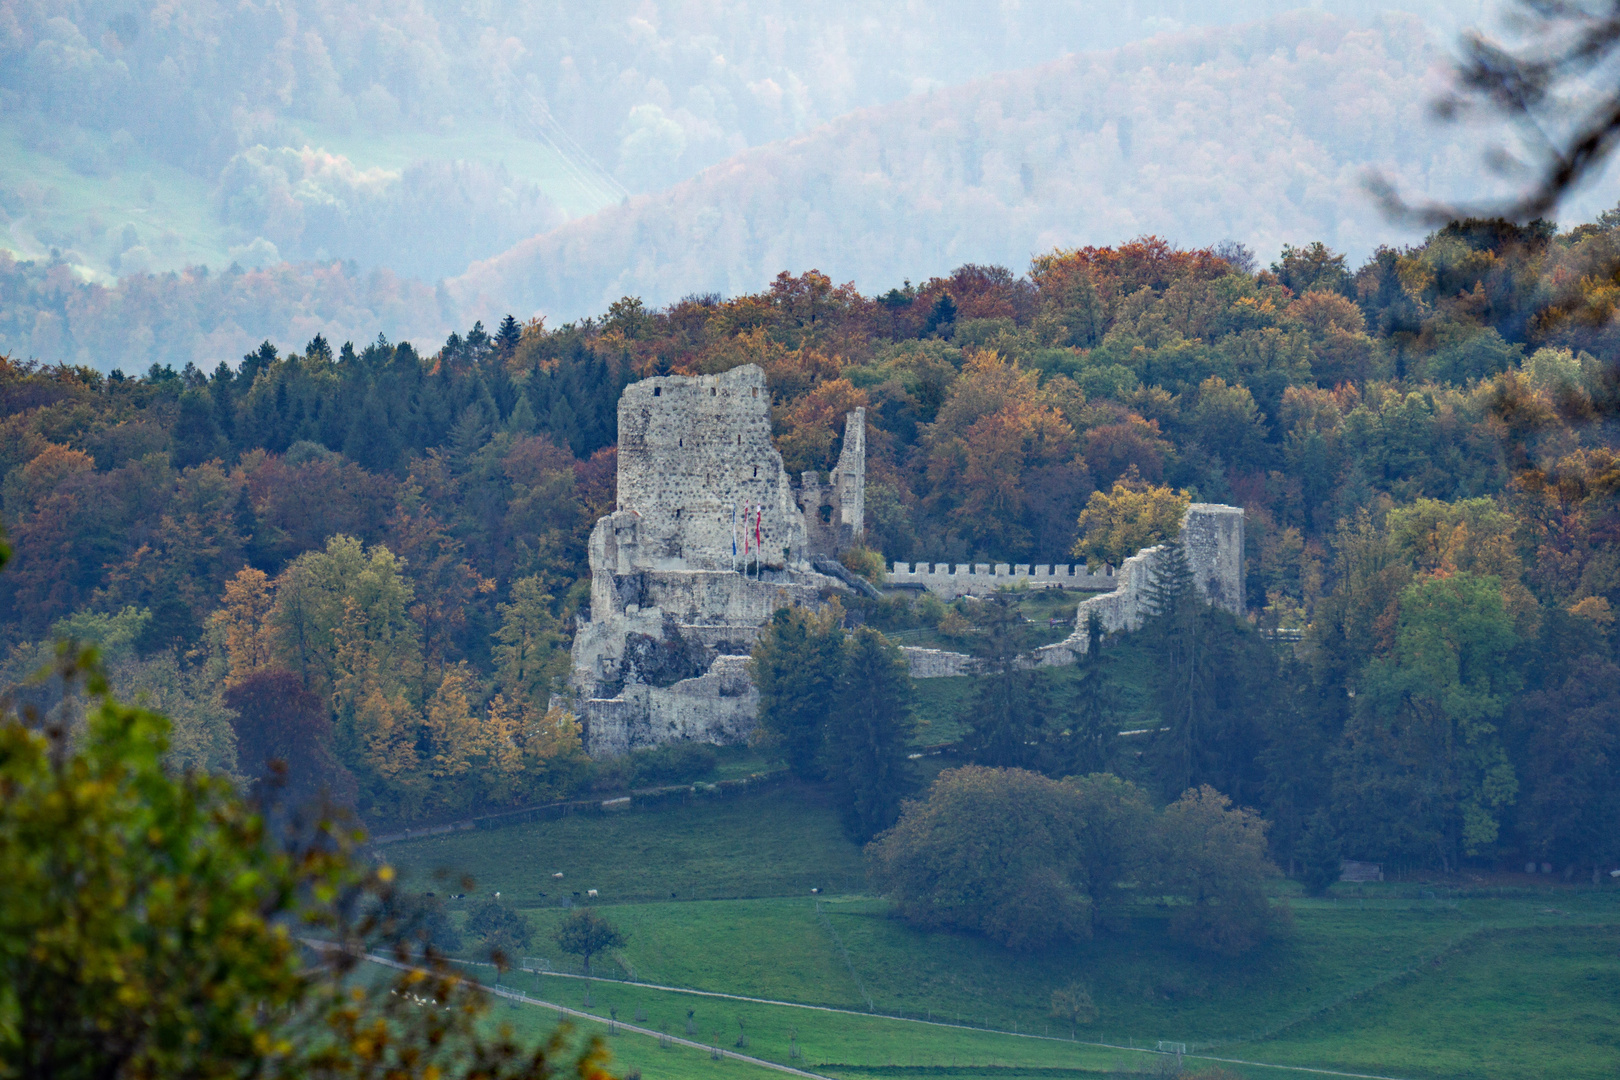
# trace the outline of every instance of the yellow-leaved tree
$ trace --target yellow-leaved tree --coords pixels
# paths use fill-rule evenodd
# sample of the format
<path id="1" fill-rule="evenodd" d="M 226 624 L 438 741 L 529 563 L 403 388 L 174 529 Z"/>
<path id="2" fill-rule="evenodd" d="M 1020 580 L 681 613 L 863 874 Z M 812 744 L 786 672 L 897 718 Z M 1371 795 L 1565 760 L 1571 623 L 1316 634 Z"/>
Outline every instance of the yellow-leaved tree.
<path id="1" fill-rule="evenodd" d="M 228 686 L 239 684 L 250 675 L 271 665 L 273 661 L 272 644 L 266 620 L 274 603 L 274 593 L 270 579 L 263 571 L 245 565 L 226 585 L 222 606 L 210 617 L 210 629 L 217 634 L 227 662 L 226 682 Z"/>
<path id="2" fill-rule="evenodd" d="M 164 766 L 170 727 L 164 717 L 114 701 L 93 654 L 62 650 L 53 672 L 87 707 L 81 733 L 8 711 L 0 715 L 0 852 L 7 885 L 0 892 L 0 1077 L 437 1077 L 441 1080 L 607 1080 L 605 1050 L 594 1038 L 573 1049 L 565 1027 L 546 1039 L 519 1041 L 507 1024 L 494 1022 L 484 992 L 444 959 L 422 919 L 422 901 L 397 889 L 391 871 L 353 853 L 361 833 L 327 817 L 308 828 L 268 829 L 263 813 L 225 778 L 197 768 L 174 772 Z M 381 951 L 395 959 L 393 970 L 365 962 Z"/>
<path id="3" fill-rule="evenodd" d="M 1116 566 L 1142 549 L 1166 542 L 1179 536 L 1183 518 L 1190 503 L 1190 495 L 1185 491 L 1147 484 L 1139 480 L 1133 468 L 1107 492 L 1098 491 L 1092 494 L 1078 520 L 1080 534 L 1072 552 L 1076 557 L 1085 557 L 1089 569 L 1094 571 L 1105 563 Z"/>

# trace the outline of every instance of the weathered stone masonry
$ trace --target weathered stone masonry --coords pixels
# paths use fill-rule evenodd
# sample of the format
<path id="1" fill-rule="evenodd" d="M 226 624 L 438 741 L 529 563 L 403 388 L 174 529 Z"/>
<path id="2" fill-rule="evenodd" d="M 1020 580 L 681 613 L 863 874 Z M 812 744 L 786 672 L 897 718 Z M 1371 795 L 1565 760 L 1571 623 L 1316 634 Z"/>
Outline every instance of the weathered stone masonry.
<path id="1" fill-rule="evenodd" d="M 1184 515 L 1180 540 L 1197 589 L 1210 603 L 1241 616 L 1245 613 L 1244 560 L 1244 521 L 1242 508 L 1216 504 L 1191 504 Z M 1107 594 L 1092 597 L 1079 603 L 1074 631 L 1064 641 L 1036 650 L 1036 659 L 1043 665 L 1074 663 L 1076 657 L 1087 651 L 1089 643 L 1085 628 L 1088 616 L 1097 620 L 1107 634 L 1139 628 L 1148 613 L 1149 590 L 1165 548 L 1159 546 L 1142 550 L 1124 561 L 1117 574 L 1118 586 Z"/>
<path id="2" fill-rule="evenodd" d="M 826 484 L 813 472 L 793 484 L 771 440 L 768 391 L 761 368 L 749 364 L 717 376 L 651 378 L 629 386 L 619 402 L 618 509 L 598 522 L 588 543 L 592 580 L 590 616 L 575 633 L 572 678 L 589 752 L 603 756 L 681 739 L 726 743 L 745 739 L 756 721 L 757 695 L 744 666 L 759 629 L 777 608 L 791 603 L 817 608 L 844 585 L 814 568 L 817 559 L 833 559 L 859 539 L 864 527 L 864 409 L 848 414 L 841 458 Z"/>

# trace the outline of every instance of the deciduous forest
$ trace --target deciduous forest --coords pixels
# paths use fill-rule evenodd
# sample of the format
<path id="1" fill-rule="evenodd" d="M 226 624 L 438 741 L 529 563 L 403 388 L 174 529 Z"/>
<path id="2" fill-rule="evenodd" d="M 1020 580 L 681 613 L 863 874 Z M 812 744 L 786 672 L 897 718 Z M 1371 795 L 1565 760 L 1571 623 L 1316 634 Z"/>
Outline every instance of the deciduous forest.
<path id="1" fill-rule="evenodd" d="M 597 317 L 558 326 L 493 318 L 432 348 L 400 341 L 266 343 L 236 363 L 124 372 L 7 360 L 0 369 L 0 504 L 15 557 L 0 580 L 8 682 L 23 681 L 65 636 L 99 646 L 119 694 L 148 701 L 174 718 L 170 763 L 255 777 L 268 757 L 287 758 L 294 782 L 339 793 L 373 823 L 419 820 L 559 799 L 597 782 L 563 692 L 570 635 L 587 597 L 584 539 L 614 501 L 616 398 L 632 379 L 760 364 L 768 374 L 777 444 L 790 471 L 831 467 L 849 408 L 868 408 L 867 547 L 887 561 L 1116 562 L 1135 549 L 1115 509 L 1195 498 L 1245 508 L 1249 621 L 1226 617 L 1169 592 L 1143 631 L 1101 645 L 1073 685 L 1050 686 L 995 663 L 997 606 L 851 601 L 848 616 L 880 631 L 978 629 L 993 673 L 982 681 L 1027 739 L 973 731 L 953 751 L 966 761 L 1066 775 L 1118 771 L 1165 804 L 1205 784 L 1268 821 L 1272 858 L 1300 873 L 1343 856 L 1442 870 L 1534 858 L 1583 875 L 1619 856 L 1620 686 L 1612 635 L 1620 591 L 1620 462 L 1615 449 L 1619 211 L 1573 228 L 1465 220 L 1355 266 L 1320 243 L 1290 248 L 1265 269 L 1241 246 L 1186 250 L 1153 236 L 1112 247 L 1051 250 L 1022 272 L 980 265 L 869 297 L 812 270 L 741 297 L 696 295 L 655 310 L 628 296 Z M 1127 710 L 1147 733 L 1129 742 L 1110 736 Z"/>

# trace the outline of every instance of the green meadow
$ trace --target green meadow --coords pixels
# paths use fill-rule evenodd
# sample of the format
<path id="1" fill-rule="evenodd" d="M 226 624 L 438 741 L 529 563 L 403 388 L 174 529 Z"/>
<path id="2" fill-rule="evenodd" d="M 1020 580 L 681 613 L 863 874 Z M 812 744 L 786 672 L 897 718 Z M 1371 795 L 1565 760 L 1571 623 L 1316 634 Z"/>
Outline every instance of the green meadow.
<path id="1" fill-rule="evenodd" d="M 1299 1068 L 1393 1077 L 1594 1078 L 1620 1075 L 1620 887 L 1391 884 L 1337 887 L 1328 899 L 1310 900 L 1277 883 L 1295 924 L 1290 937 L 1235 962 L 1200 956 L 1170 942 L 1153 924 L 1166 913 L 1147 907 L 1129 931 L 1058 949 L 1018 954 L 971 935 L 915 930 L 867 890 L 860 855 L 815 789 L 784 785 L 739 796 L 699 795 L 657 806 L 464 832 L 387 845 L 379 850 L 411 886 L 445 895 L 462 891 L 463 874 L 477 882 L 473 896 L 449 902 L 454 917 L 487 892 L 499 891 L 529 917 L 537 932 L 526 965 L 546 974 L 508 972 L 500 982 L 547 1001 L 655 1030 L 831 1076 L 1030 1076 L 1162 1072 L 1171 1058 L 1141 1051 L 1165 1040 L 1189 1045 L 1188 1068 L 1223 1067 L 1250 1076 L 1306 1075 Z M 762 1074 L 760 1067 L 629 1033 L 607 1036 L 621 1071 L 639 1069 L 648 1077 Z M 595 958 L 591 980 L 550 941 L 568 903 L 589 891 L 629 940 L 615 956 Z M 1048 1016 L 1051 991 L 1076 980 L 1088 985 L 1100 1010 L 1096 1022 L 1071 1033 Z M 547 1009 L 502 1004 L 499 1018 L 538 1035 L 557 1022 Z"/>

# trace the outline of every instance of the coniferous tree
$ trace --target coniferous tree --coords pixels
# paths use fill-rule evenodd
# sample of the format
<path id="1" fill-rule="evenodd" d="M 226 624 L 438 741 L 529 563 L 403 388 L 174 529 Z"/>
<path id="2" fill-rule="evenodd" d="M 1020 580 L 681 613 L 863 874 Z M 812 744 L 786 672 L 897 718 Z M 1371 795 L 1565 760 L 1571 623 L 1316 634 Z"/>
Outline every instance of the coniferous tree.
<path id="1" fill-rule="evenodd" d="M 1191 787 L 1203 741 L 1214 684 L 1221 673 L 1213 667 L 1201 616 L 1206 605 L 1197 593 L 1185 552 L 1178 540 L 1164 544 L 1157 558 L 1147 596 L 1148 616 L 1142 628 L 1147 644 L 1157 659 L 1153 679 L 1154 704 L 1165 730 L 1158 732 L 1154 747 L 1165 795 L 1172 796 Z"/>
<path id="2" fill-rule="evenodd" d="M 178 417 L 173 428 L 174 464 L 181 468 L 193 466 L 214 458 L 225 456 L 227 445 L 217 422 L 214 402 L 205 388 L 187 389 L 180 397 Z"/>
<path id="3" fill-rule="evenodd" d="M 251 388 L 259 373 L 271 367 L 278 359 L 278 349 L 266 339 L 254 352 L 247 353 L 243 358 L 238 376 L 242 382 L 244 390 Z"/>
<path id="4" fill-rule="evenodd" d="M 779 609 L 760 636 L 753 651 L 752 668 L 760 694 L 759 718 L 768 745 L 780 752 L 795 775 L 805 779 L 819 779 L 825 729 L 837 699 L 843 656 L 843 634 L 835 611 L 830 619 L 797 607 Z"/>
<path id="5" fill-rule="evenodd" d="M 847 831 L 863 843 L 895 823 L 902 802 L 913 786 L 907 753 L 913 728 L 911 705 L 913 693 L 906 661 L 897 648 L 877 631 L 864 626 L 851 634 L 846 642 L 837 703 L 829 719 L 824 752 L 825 769 L 838 794 Z"/>
<path id="6" fill-rule="evenodd" d="M 1324 896 L 1332 884 L 1338 880 L 1341 872 L 1341 849 L 1339 839 L 1326 812 L 1319 810 L 1310 821 L 1298 850 L 1299 878 L 1309 896 Z"/>
<path id="7" fill-rule="evenodd" d="M 235 437 L 236 393 L 236 375 L 224 361 L 221 360 L 209 382 L 209 391 L 214 407 L 215 423 L 227 442 L 234 443 Z"/>
<path id="8" fill-rule="evenodd" d="M 1106 771 L 1113 760 L 1119 729 L 1119 699 L 1109 670 L 1110 658 L 1103 655 L 1102 623 L 1088 612 L 1085 621 L 1088 649 L 1078 663 L 1079 677 L 1075 690 L 1063 765 L 1066 772 L 1079 776 Z"/>
<path id="9" fill-rule="evenodd" d="M 1007 597 L 996 596 L 981 606 L 988 636 L 986 670 L 980 681 L 972 712 L 972 732 L 966 746 L 976 763 L 993 767 L 1016 768 L 1041 771 L 1047 762 L 1047 735 L 1045 723 L 1049 708 L 1048 698 L 1034 671 L 1019 667 L 1018 609 Z"/>
<path id="10" fill-rule="evenodd" d="M 515 353 L 522 336 L 522 327 L 510 312 L 501 322 L 494 339 L 494 349 L 503 366 L 510 361 Z"/>

